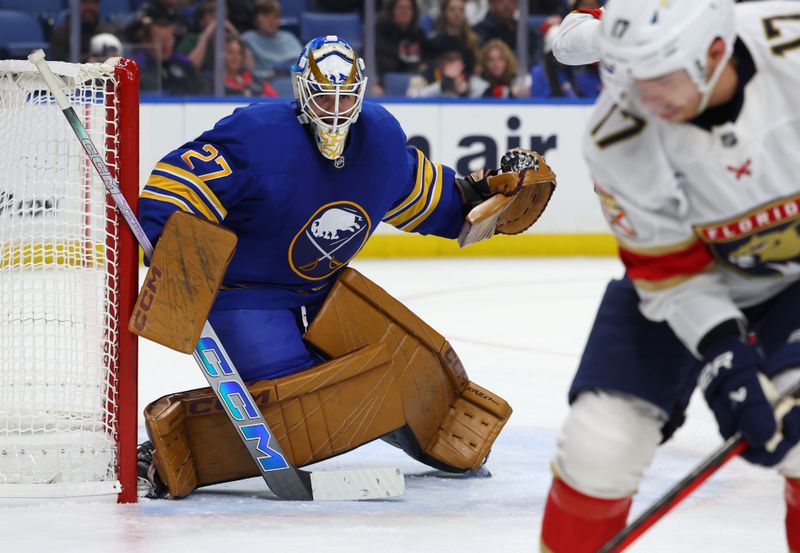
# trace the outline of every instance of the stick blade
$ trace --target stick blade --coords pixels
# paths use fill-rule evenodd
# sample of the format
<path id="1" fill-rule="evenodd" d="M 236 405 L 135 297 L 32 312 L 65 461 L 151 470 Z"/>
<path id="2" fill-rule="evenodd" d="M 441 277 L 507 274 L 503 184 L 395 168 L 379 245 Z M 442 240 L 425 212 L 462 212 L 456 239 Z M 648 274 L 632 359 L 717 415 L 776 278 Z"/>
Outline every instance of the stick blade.
<path id="1" fill-rule="evenodd" d="M 394 497 L 404 494 L 405 488 L 404 475 L 396 468 L 375 468 L 371 469 L 311 472 L 311 481 L 314 500 L 355 500 L 380 499 Z"/>

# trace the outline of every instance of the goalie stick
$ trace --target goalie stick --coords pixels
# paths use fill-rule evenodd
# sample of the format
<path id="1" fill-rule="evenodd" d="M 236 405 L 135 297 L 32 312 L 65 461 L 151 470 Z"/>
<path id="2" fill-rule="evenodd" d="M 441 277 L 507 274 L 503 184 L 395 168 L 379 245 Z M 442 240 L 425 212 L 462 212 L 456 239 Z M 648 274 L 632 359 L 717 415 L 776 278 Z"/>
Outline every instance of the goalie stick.
<path id="1" fill-rule="evenodd" d="M 301 500 L 351 500 L 393 497 L 403 493 L 405 486 L 403 474 L 397 468 L 384 468 L 315 472 L 298 469 L 290 464 L 218 337 L 210 324 L 206 320 L 193 356 L 236 430 L 270 490 L 282 499 Z M 38 70 L 81 144 L 147 258 L 152 257 L 153 247 L 122 193 L 118 185 L 67 98 L 59 86 L 57 78 L 47 64 L 43 50 L 35 50 L 27 58 Z"/>
<path id="2" fill-rule="evenodd" d="M 743 452 L 748 446 L 739 432 L 726 441 L 706 458 L 693 470 L 664 494 L 653 504 L 603 546 L 597 553 L 618 553 L 623 551 L 665 515 L 696 489 L 726 463 Z M 800 393 L 800 381 L 796 381 L 776 403 L 777 404 Z"/>

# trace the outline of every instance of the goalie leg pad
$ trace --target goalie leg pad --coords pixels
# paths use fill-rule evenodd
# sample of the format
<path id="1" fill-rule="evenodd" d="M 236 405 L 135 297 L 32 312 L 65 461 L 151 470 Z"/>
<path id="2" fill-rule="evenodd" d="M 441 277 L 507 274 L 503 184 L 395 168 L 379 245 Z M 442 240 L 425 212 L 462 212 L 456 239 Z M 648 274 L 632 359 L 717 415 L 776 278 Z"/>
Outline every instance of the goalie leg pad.
<path id="1" fill-rule="evenodd" d="M 482 464 L 494 441 L 511 414 L 511 408 L 502 398 L 469 381 L 460 360 L 446 340 L 401 303 L 368 279 L 353 269 L 348 268 L 343 271 L 306 335 L 306 340 L 328 355 L 336 357 L 370 344 L 383 343 L 392 354 L 392 368 L 402 402 L 405 423 L 415 439 L 404 441 L 409 445 L 402 448 L 423 462 L 446 470 L 463 471 L 478 468 Z"/>
<path id="2" fill-rule="evenodd" d="M 176 212 L 168 219 L 155 249 L 145 281 L 134 308 L 129 325 L 131 332 L 183 353 L 192 353 L 198 341 L 204 324 L 216 297 L 225 272 L 234 252 L 237 238 L 233 232 L 198 217 L 181 212 Z"/>
<path id="3" fill-rule="evenodd" d="M 401 401 L 394 383 L 389 354 L 384 346 L 377 343 L 305 371 L 276 379 L 253 382 L 247 386 L 291 464 L 301 466 L 343 453 L 379 437 L 403 424 Z M 166 396 L 148 405 L 144 412 L 147 430 L 155 446 L 154 463 L 172 498 L 189 495 L 196 487 L 256 476 L 260 474 L 212 391 L 208 387 Z"/>
<path id="4" fill-rule="evenodd" d="M 594 497 L 603 498 L 617 498 L 630 496 L 634 494 L 646 468 L 651 464 L 657 448 L 662 438 L 661 429 L 667 416 L 651 403 L 628 395 L 603 391 L 583 392 L 573 403 L 558 437 L 554 467 L 559 477 L 576 490 Z"/>

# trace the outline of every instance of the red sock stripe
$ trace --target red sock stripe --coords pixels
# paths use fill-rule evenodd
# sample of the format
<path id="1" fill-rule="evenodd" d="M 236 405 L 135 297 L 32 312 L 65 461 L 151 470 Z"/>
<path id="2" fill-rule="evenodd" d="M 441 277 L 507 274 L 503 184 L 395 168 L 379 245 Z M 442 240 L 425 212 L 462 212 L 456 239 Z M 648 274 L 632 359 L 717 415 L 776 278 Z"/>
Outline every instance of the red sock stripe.
<path id="1" fill-rule="evenodd" d="M 786 517 L 786 529 L 788 546 L 790 551 L 796 553 L 800 553 L 800 479 L 790 479 L 786 478 L 785 495 L 787 512 Z"/>
<path id="2" fill-rule="evenodd" d="M 624 527 L 633 500 L 629 497 L 617 499 L 601 499 L 582 494 L 559 479 L 554 479 L 549 493 L 542 525 L 542 550 L 555 553 L 593 553 Z"/>

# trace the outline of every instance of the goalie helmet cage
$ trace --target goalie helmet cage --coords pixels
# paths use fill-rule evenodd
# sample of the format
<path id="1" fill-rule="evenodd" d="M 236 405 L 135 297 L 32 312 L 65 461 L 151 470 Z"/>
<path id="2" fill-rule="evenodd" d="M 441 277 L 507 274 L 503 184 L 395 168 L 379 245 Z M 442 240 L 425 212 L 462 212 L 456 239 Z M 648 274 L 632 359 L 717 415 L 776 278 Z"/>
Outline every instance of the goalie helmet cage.
<path id="1" fill-rule="evenodd" d="M 136 502 L 137 388 L 137 341 L 127 328 L 138 285 L 138 251 L 134 238 L 35 67 L 25 60 L 0 60 L 0 502 L 10 498 L 107 497 L 122 502 Z M 134 210 L 138 195 L 138 71 L 133 61 L 118 58 L 99 64 L 49 63 L 64 84 L 62 88 Z"/>

